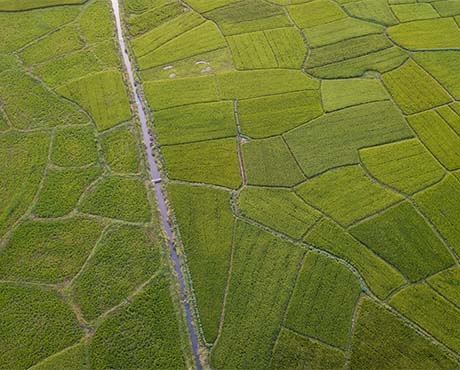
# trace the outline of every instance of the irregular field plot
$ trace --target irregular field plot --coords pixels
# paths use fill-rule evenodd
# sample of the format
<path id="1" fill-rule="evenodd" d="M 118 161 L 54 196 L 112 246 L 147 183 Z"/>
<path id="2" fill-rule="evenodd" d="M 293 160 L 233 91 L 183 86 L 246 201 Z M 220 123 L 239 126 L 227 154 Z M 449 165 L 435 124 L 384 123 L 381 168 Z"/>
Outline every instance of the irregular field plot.
<path id="1" fill-rule="evenodd" d="M 399 194 L 391 191 L 372 181 L 359 166 L 349 166 L 342 168 L 331 170 L 296 187 L 296 192 L 308 203 L 313 205 L 329 215 L 343 225 L 349 225 L 355 221 L 361 219 L 398 201 L 402 198 Z"/>
<path id="2" fill-rule="evenodd" d="M 405 280 L 400 273 L 339 226 L 330 220 L 323 218 L 306 236 L 304 239 L 309 244 L 327 251 L 338 257 L 343 259 L 355 267 L 362 276 L 372 291 L 380 298 L 384 298 L 393 290 L 405 283 Z"/>
<path id="3" fill-rule="evenodd" d="M 378 0 L 362 0 L 358 1 L 354 1 L 348 2 L 344 4 L 344 8 L 349 12 L 351 16 L 357 17 L 357 18 L 374 22 L 388 26 L 389 25 L 393 25 L 399 23 L 391 10 L 389 6 L 386 2 Z"/>
<path id="4" fill-rule="evenodd" d="M 304 4 L 300 4 L 289 6 L 288 10 L 293 20 L 299 28 L 309 28 L 323 24 L 332 22 L 347 17 L 345 13 L 335 2 L 328 0 L 315 0 Z"/>
<path id="5" fill-rule="evenodd" d="M 460 307 L 460 269 L 458 266 L 454 266 L 454 267 L 447 269 L 429 277 L 427 280 L 428 285 L 434 289 L 437 292 L 442 295 L 452 303 L 458 307 Z"/>
<path id="6" fill-rule="evenodd" d="M 427 110 L 434 107 L 450 102 L 451 98 L 449 96 L 435 80 L 411 60 L 399 68 L 383 75 L 383 82 L 393 97 L 395 101 L 406 114 L 412 114 Z"/>
<path id="7" fill-rule="evenodd" d="M 83 334 L 71 310 L 56 292 L 39 288 L 0 284 L 0 307 L 2 314 L 2 319 L 0 323 L 0 343 L 2 350 L 0 354 L 0 362 L 4 368 L 13 369 L 25 369 L 53 354 L 62 350 L 76 343 Z"/>
<path id="8" fill-rule="evenodd" d="M 351 228 L 351 233 L 371 249 L 395 266 L 411 281 L 417 281 L 453 264 L 453 259 L 447 248 L 432 229 L 428 222 L 422 217 L 410 203 L 404 202 L 387 210 L 383 213 L 362 222 Z"/>
<path id="9" fill-rule="evenodd" d="M 456 361 L 429 340 L 423 337 L 408 326 L 397 316 L 368 298 L 363 298 L 358 306 L 356 327 L 352 341 L 350 367 L 357 370 L 389 370 L 400 369 L 423 370 L 438 370 L 455 368 Z"/>
<path id="10" fill-rule="evenodd" d="M 84 343 L 80 343 L 63 350 L 63 351 L 45 359 L 45 360 L 34 366 L 29 369 L 33 370 L 80 370 L 88 367 L 89 365 L 88 360 L 86 354 L 86 348 Z"/>
<path id="11" fill-rule="evenodd" d="M 262 369 L 268 367 L 274 337 L 278 332 L 281 319 L 289 297 L 289 291 L 293 284 L 302 254 L 301 249 L 256 227 L 240 221 L 236 225 L 233 263 L 225 310 L 225 316 L 222 329 L 222 336 L 211 352 L 211 362 L 213 367 L 221 369 Z"/>
<path id="12" fill-rule="evenodd" d="M 0 254 L 1 267 L 0 274 L 4 280 L 13 280 L 49 283 L 57 283 L 73 277 L 80 269 L 98 239 L 103 227 L 100 223 L 83 219 L 73 219 L 62 221 L 30 221 L 23 223 L 16 228 L 5 247 Z"/>
<path id="13" fill-rule="evenodd" d="M 219 189 L 170 183 L 168 189 L 174 206 L 175 216 L 180 225 L 180 236 L 186 252 L 188 264 L 193 281 L 194 290 L 200 314 L 200 322 L 207 342 L 212 343 L 216 339 L 223 302 L 233 238 L 233 216 L 230 206 L 230 193 Z"/>
<path id="14" fill-rule="evenodd" d="M 0 0 L 0 11 L 12 11 L 27 10 L 39 8 L 50 7 L 58 5 L 67 5 L 82 4 L 88 0 Z"/>
<path id="15" fill-rule="evenodd" d="M 310 252 L 306 257 L 301 269 L 289 306 L 286 318 L 286 325 L 297 331 L 342 348 L 346 348 L 355 304 L 361 290 L 359 282 L 356 276 L 344 266 L 329 258 L 316 253 Z"/>
<path id="16" fill-rule="evenodd" d="M 242 145 L 244 162 L 248 180 L 248 184 L 254 185 L 277 186 L 292 186 L 302 181 L 305 178 L 296 163 L 286 144 L 280 136 L 275 137 L 250 141 Z"/>
<path id="17" fill-rule="evenodd" d="M 441 180 L 445 173 L 444 169 L 428 151 L 423 146 L 417 139 L 412 139 L 359 150 L 360 158 L 362 163 L 369 172 L 380 181 L 400 191 L 408 193 L 413 193 L 421 190 Z"/>
<path id="18" fill-rule="evenodd" d="M 413 136 L 404 118 L 395 106 L 390 102 L 376 102 L 346 109 L 328 114 L 285 134 L 286 141 L 307 176 L 312 176 L 331 168 L 342 165 L 358 163 L 358 149 Z"/>
<path id="19" fill-rule="evenodd" d="M 342 369 L 345 359 L 344 353 L 334 347 L 330 347 L 322 343 L 300 335 L 284 328 L 282 328 L 275 345 L 270 370 L 277 370 L 282 368 L 287 369 L 322 370 L 338 370 Z"/>
<path id="20" fill-rule="evenodd" d="M 290 190 L 278 188 L 246 187 L 240 194 L 238 198 L 238 210 L 245 216 L 296 239 L 300 239 L 305 232 L 320 218 L 320 214 L 301 200 L 297 195 Z"/>
<path id="21" fill-rule="evenodd" d="M 405 22 L 424 19 L 437 18 L 440 16 L 436 11 L 431 4 L 423 3 L 414 3 L 412 4 L 397 4 L 391 6 L 392 11 L 401 22 Z"/>
<path id="22" fill-rule="evenodd" d="M 306 91 L 296 92 L 270 96 L 243 100 L 238 101 L 238 115 L 241 128 L 243 134 L 253 138 L 258 138 L 281 134 L 321 115 L 322 110 L 318 91 L 308 90 Z"/>
<path id="23" fill-rule="evenodd" d="M 171 179 L 220 185 L 232 188 L 238 188 L 241 183 L 241 179 L 237 151 L 237 143 L 235 138 L 224 139 L 185 144 L 180 144 L 172 146 L 165 146 L 161 149 L 168 171 L 168 175 Z"/>

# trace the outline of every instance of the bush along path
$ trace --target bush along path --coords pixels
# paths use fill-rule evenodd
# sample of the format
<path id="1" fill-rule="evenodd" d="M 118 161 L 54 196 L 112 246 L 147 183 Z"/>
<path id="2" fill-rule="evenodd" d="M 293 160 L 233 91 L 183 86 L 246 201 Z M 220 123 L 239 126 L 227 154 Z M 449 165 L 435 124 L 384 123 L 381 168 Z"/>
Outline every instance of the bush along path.
<path id="1" fill-rule="evenodd" d="M 122 54 L 123 60 L 134 96 L 142 131 L 143 139 L 146 151 L 148 164 L 152 181 L 154 185 L 155 193 L 164 229 L 167 235 L 170 252 L 170 256 L 178 279 L 189 332 L 191 344 L 197 370 L 201 370 L 202 366 L 200 361 L 199 354 L 197 334 L 193 325 L 193 320 L 185 286 L 184 279 L 178 255 L 174 245 L 174 239 L 172 229 L 168 219 L 168 209 L 161 186 L 161 175 L 153 155 L 151 144 L 155 139 L 150 135 L 147 124 L 147 120 L 142 101 L 138 93 L 138 88 L 136 84 L 130 59 L 128 55 L 122 30 L 118 0 L 111 0 L 113 10 L 116 22 L 118 40 Z"/>

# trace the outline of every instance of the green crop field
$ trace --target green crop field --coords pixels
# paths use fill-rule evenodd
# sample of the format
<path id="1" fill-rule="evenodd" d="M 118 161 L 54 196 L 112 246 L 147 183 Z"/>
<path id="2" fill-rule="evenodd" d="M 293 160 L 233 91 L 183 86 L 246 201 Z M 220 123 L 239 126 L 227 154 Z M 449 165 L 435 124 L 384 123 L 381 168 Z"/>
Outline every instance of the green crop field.
<path id="1" fill-rule="evenodd" d="M 460 370 L 460 0 L 0 0 L 0 370 Z"/>

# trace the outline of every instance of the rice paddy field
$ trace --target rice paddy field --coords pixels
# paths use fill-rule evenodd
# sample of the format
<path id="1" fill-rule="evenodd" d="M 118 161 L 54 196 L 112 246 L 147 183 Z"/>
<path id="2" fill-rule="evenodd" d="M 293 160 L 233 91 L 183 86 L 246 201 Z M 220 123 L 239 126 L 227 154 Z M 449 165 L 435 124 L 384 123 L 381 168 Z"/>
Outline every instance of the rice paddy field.
<path id="1" fill-rule="evenodd" d="M 119 0 L 0 0 L 0 370 L 174 370 L 460 370 L 460 0 Z M 120 6 L 122 36 L 116 29 Z M 156 179 L 152 163 L 161 169 Z M 174 268 L 176 252 L 181 269 Z"/>

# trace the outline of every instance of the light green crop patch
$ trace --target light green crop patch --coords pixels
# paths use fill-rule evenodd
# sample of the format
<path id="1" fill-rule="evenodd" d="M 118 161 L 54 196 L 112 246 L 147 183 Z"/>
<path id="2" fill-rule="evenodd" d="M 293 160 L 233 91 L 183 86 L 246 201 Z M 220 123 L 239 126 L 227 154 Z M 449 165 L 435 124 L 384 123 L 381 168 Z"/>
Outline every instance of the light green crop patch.
<path id="1" fill-rule="evenodd" d="M 230 35 L 276 28 L 291 26 L 289 19 L 284 12 L 283 8 L 262 0 L 254 0 L 250 1 L 242 1 L 218 8 L 205 13 L 206 17 L 215 21 L 226 36 Z"/>
<path id="2" fill-rule="evenodd" d="M 332 170 L 327 172 L 307 181 L 296 188 L 297 193 L 308 203 L 320 209 L 343 225 L 349 225 L 402 199 L 400 195 L 385 188 L 370 179 L 359 166 L 348 166 L 341 168 Z"/>
<path id="3" fill-rule="evenodd" d="M 347 17 L 333 22 L 324 24 L 309 28 L 303 30 L 308 40 L 311 47 L 318 47 L 361 36 L 380 33 L 383 33 L 383 26 L 376 24 L 367 22 L 352 18 Z"/>
<path id="4" fill-rule="evenodd" d="M 458 306 L 460 306 L 460 267 L 455 266 L 445 270 L 444 270 L 432 276 L 427 279 L 427 283 L 437 292 L 447 298 L 449 301 Z"/>
<path id="5" fill-rule="evenodd" d="M 77 126 L 61 128 L 56 130 L 53 142 L 51 156 L 51 161 L 55 164 L 61 166 L 81 166 L 95 163 L 98 159 L 95 132 L 93 125 L 88 125 L 86 126 Z"/>
<path id="6" fill-rule="evenodd" d="M 432 52 L 422 52 L 414 54 L 414 59 L 431 74 L 453 95 L 456 100 L 460 99 L 460 67 L 458 61 L 460 57 L 460 51 L 436 51 Z"/>
<path id="7" fill-rule="evenodd" d="M 111 11 L 107 2 L 103 0 L 98 0 L 86 6 L 79 19 L 79 26 L 83 37 L 88 44 L 110 40 L 111 40 L 114 33 L 111 17 Z"/>
<path id="8" fill-rule="evenodd" d="M 288 132 L 285 137 L 289 146 L 304 172 L 308 176 L 312 176 L 334 167 L 349 164 L 359 163 L 358 149 L 414 136 L 411 131 L 400 111 L 390 102 L 376 102 L 358 106 L 327 114 L 307 124 Z"/>
<path id="9" fill-rule="evenodd" d="M 333 347 L 330 347 L 320 342 L 295 333 L 287 329 L 282 328 L 276 341 L 273 353 L 270 370 L 276 370 L 284 368 L 289 369 L 320 370 L 342 370 L 345 360 L 345 356 L 343 352 Z"/>
<path id="10" fill-rule="evenodd" d="M 408 121 L 421 140 L 433 154 L 447 169 L 452 170 L 460 168 L 460 138 L 452 128 L 434 111 L 429 111 L 408 117 Z"/>
<path id="11" fill-rule="evenodd" d="M 86 347 L 84 343 L 79 343 L 75 345 L 67 348 L 62 351 L 47 358 L 43 361 L 29 369 L 33 370 L 79 370 L 83 369 L 88 368 L 89 364 L 86 354 Z"/>
<path id="12" fill-rule="evenodd" d="M 167 42 L 145 55 L 139 58 L 138 62 L 141 69 L 146 69 L 161 65 L 169 64 L 179 60 L 198 55 L 214 50 L 226 47 L 227 43 L 213 22 L 207 21 Z"/>
<path id="13" fill-rule="evenodd" d="M 392 5 L 391 8 L 394 13 L 401 22 L 406 22 L 426 19 L 437 18 L 440 16 L 436 11 L 431 4 L 425 3 L 415 3 L 413 4 L 402 4 Z"/>
<path id="14" fill-rule="evenodd" d="M 238 113 L 239 121 L 242 133 L 252 138 L 261 138 L 281 134 L 313 119 L 319 116 L 323 113 L 321 106 L 319 91 L 311 90 L 306 91 L 289 93 L 250 99 L 238 101 Z"/>
<path id="15" fill-rule="evenodd" d="M 14 232 L 0 256 L 1 265 L 0 276 L 5 280 L 38 282 L 45 283 L 59 283 L 72 278 L 80 269 L 100 235 L 104 225 L 92 220 L 84 219 L 71 219 L 63 221 L 29 221 L 21 224 Z"/>
<path id="16" fill-rule="evenodd" d="M 193 7 L 196 10 L 203 13 L 211 10 L 242 1 L 240 0 L 189 0 L 188 2 L 192 8 Z"/>
<path id="17" fill-rule="evenodd" d="M 78 207 L 80 211 L 91 214 L 125 221 L 136 222 L 148 222 L 151 218 L 151 212 L 149 203 L 147 198 L 146 189 L 144 182 L 137 178 L 133 178 L 110 176 L 103 179 L 96 184 L 86 193 Z"/>
<path id="18" fill-rule="evenodd" d="M 4 368 L 13 369 L 27 369 L 42 360 L 76 343 L 84 335 L 70 307 L 65 303 L 57 292 L 36 287 L 0 284 L 0 309 L 2 313 L 2 319 L 0 335 L 0 343 L 2 350 L 0 354 L 0 362 Z"/>
<path id="19" fill-rule="evenodd" d="M 382 24 L 386 26 L 393 25 L 399 23 L 397 19 L 393 13 L 390 7 L 386 1 L 376 0 L 361 0 L 359 1 L 351 1 L 344 4 L 344 8 L 348 11 L 350 15 L 360 19 L 366 20 L 372 22 L 376 22 Z"/>
<path id="20" fill-rule="evenodd" d="M 306 46 L 299 32 L 294 27 L 287 27 L 230 36 L 227 39 L 232 50 L 232 54 L 236 65 L 239 69 L 248 69 L 271 68 L 300 68 L 302 64 L 307 51 Z"/>
<path id="21" fill-rule="evenodd" d="M 460 254 L 460 207 L 458 206 L 460 201 L 460 179 L 457 179 L 450 174 L 448 177 L 438 184 L 414 196 L 417 204 L 421 209 L 430 219 L 455 251 Z"/>
<path id="22" fill-rule="evenodd" d="M 445 171 L 436 160 L 423 146 L 416 138 L 408 140 L 360 150 L 360 157 L 363 164 L 372 175 L 380 181 L 400 191 L 407 193 L 413 193 L 421 190 L 439 181 L 445 175 Z"/>
<path id="23" fill-rule="evenodd" d="M 153 110 L 157 110 L 194 103 L 210 102 L 219 100 L 217 92 L 216 80 L 214 76 L 207 76 L 203 77 L 175 79 L 145 82 L 144 87 L 145 93 L 150 105 Z"/>
<path id="24" fill-rule="evenodd" d="M 117 71 L 106 71 L 85 77 L 70 83 L 57 89 L 59 93 L 76 102 L 82 106 L 93 118 L 99 131 L 105 130 L 131 118 L 131 112 L 126 90 L 123 82 L 121 73 Z"/>
<path id="25" fill-rule="evenodd" d="M 201 16 L 194 12 L 189 11 L 174 18 L 143 34 L 142 35 L 131 40 L 132 47 L 137 58 L 140 58 L 148 54 L 167 42 L 196 27 L 206 21 Z"/>
<path id="26" fill-rule="evenodd" d="M 220 185 L 232 188 L 237 188 L 241 185 L 241 180 L 237 150 L 237 143 L 235 138 L 229 138 L 215 140 L 162 147 L 162 154 L 166 164 L 169 178 L 177 180 Z"/>
<path id="27" fill-rule="evenodd" d="M 305 178 L 283 139 L 279 136 L 265 139 L 252 140 L 242 146 L 243 152 L 244 164 L 246 171 L 249 184 L 254 185 L 277 186 L 292 186 L 300 182 Z"/>
<path id="28" fill-rule="evenodd" d="M 412 60 L 405 63 L 402 67 L 384 74 L 382 78 L 385 85 L 393 97 L 396 103 L 406 114 L 412 114 L 420 112 L 442 105 L 452 100 L 442 87 L 428 74 L 414 62 Z"/>
<path id="29" fill-rule="evenodd" d="M 112 171 L 116 173 L 129 174 L 133 174 L 138 173 L 140 168 L 139 157 L 140 155 L 138 146 L 138 142 L 135 136 L 134 128 L 129 124 L 120 126 L 106 132 L 100 136 L 100 141 L 102 149 L 104 153 L 104 159 Z"/>
<path id="30" fill-rule="evenodd" d="M 456 1 L 452 0 L 442 1 L 437 1 L 433 3 L 433 6 L 436 10 L 442 17 L 446 17 L 451 16 L 460 15 L 460 4 Z"/>
<path id="31" fill-rule="evenodd" d="M 460 309 L 456 307 L 424 283 L 421 283 L 407 287 L 396 294 L 388 302 L 404 315 L 415 322 L 441 342 L 457 353 L 460 349 Z"/>
<path id="32" fill-rule="evenodd" d="M 339 80 L 324 80 L 321 85 L 322 100 L 325 111 L 328 112 L 360 104 L 378 101 L 387 100 L 389 99 L 389 95 L 379 80 L 363 79 L 341 79 Z"/>
<path id="33" fill-rule="evenodd" d="M 200 316 L 200 322 L 204 332 L 205 340 L 209 343 L 213 343 L 217 337 L 226 286 L 232 246 L 234 217 L 230 205 L 230 193 L 225 190 L 207 187 L 186 185 L 174 183 L 168 183 L 168 191 L 172 200 L 176 218 L 180 226 L 180 233 L 187 257 L 187 262 L 191 275 Z"/>
<path id="34" fill-rule="evenodd" d="M 169 275 L 164 274 L 157 277 L 146 286 L 144 290 L 134 297 L 129 305 L 124 307 L 102 322 L 92 337 L 89 350 L 91 368 L 96 369 L 112 368 L 125 369 L 134 368 L 147 370 L 162 369 L 180 369 L 186 367 L 182 351 L 179 329 L 176 320 L 176 313 L 171 300 L 171 292 L 169 282 Z"/>
<path id="35" fill-rule="evenodd" d="M 456 111 L 455 109 L 459 107 L 460 103 L 455 102 L 449 106 L 443 106 L 436 109 L 436 111 L 449 126 L 460 136 L 460 115 Z"/>
<path id="36" fill-rule="evenodd" d="M 380 298 L 383 299 L 389 295 L 392 291 L 403 285 L 406 281 L 400 273 L 380 257 L 374 253 L 352 236 L 346 231 L 335 223 L 327 218 L 323 218 L 311 230 L 304 239 L 306 243 L 329 252 L 338 257 L 346 261 L 355 267 L 371 290 Z"/>
<path id="37" fill-rule="evenodd" d="M 444 268 L 451 266 L 454 262 L 452 256 L 447 248 L 428 223 L 409 202 L 403 202 L 376 216 L 359 223 L 351 228 L 351 233 L 371 249 L 395 266 L 412 282 L 422 279 Z"/>
<path id="38" fill-rule="evenodd" d="M 80 37 L 78 28 L 73 24 L 52 33 L 46 37 L 35 42 L 28 46 L 20 52 L 20 56 L 26 65 L 31 65 L 44 62 L 50 59 L 81 49 L 84 45 L 84 44 Z"/>
<path id="39" fill-rule="evenodd" d="M 347 17 L 344 11 L 334 2 L 330 0 L 316 0 L 302 4 L 288 6 L 288 10 L 293 20 L 299 28 L 309 28 L 338 20 Z"/>
<path id="40" fill-rule="evenodd" d="M 98 243 L 93 254 L 81 272 L 71 285 L 71 295 L 80 308 L 84 317 L 88 320 L 93 320 L 111 308 L 119 304 L 133 293 L 135 289 L 150 278 L 160 266 L 160 259 L 158 247 L 150 232 L 145 229 L 129 226 L 110 228 Z"/>
<path id="41" fill-rule="evenodd" d="M 361 290 L 360 284 L 357 278 L 349 269 L 330 258 L 317 253 L 309 252 L 306 257 L 299 274 L 288 309 L 285 322 L 287 326 L 298 332 L 303 333 L 344 349 L 347 347 L 349 334 L 352 323 L 352 318 L 355 305 Z"/>
<path id="42" fill-rule="evenodd" d="M 460 48 L 460 29 L 453 18 L 438 18 L 440 19 L 420 20 L 404 23 L 388 28 L 388 34 L 395 42 L 404 47 L 413 50 L 437 49 L 444 48 Z"/>
<path id="43" fill-rule="evenodd" d="M 0 0 L 0 11 L 21 11 L 42 8 L 64 5 L 76 5 L 85 3 L 88 0 Z"/>
<path id="44" fill-rule="evenodd" d="M 188 105 L 164 110 L 160 111 L 155 114 L 155 128 L 161 145 L 188 143 L 196 141 L 224 138 L 225 137 L 236 136 L 236 124 L 233 103 L 228 100 L 223 102 L 218 102 Z"/>
<path id="45" fill-rule="evenodd" d="M 96 166 L 92 166 L 88 168 L 61 168 L 57 169 L 51 168 L 47 170 L 47 174 L 45 178 L 36 203 L 33 208 L 33 213 L 40 217 L 58 217 L 63 216 L 71 212 L 76 206 L 78 201 L 86 189 L 101 173 L 100 167 Z"/>
<path id="46" fill-rule="evenodd" d="M 213 348 L 211 354 L 211 365 L 215 368 L 233 370 L 256 369 L 268 369 L 270 360 L 270 355 L 289 297 L 289 293 L 292 288 L 303 252 L 303 250 L 290 243 L 247 223 L 239 221 L 236 226 L 232 270 L 225 308 L 225 316 L 221 333 L 225 333 Z"/>
<path id="47" fill-rule="evenodd" d="M 45 167 L 47 163 L 50 140 L 49 136 L 43 133 L 39 133 L 21 134 L 12 132 L 0 135 L 0 172 L 0 235 L 3 236 L 6 231 L 23 215 L 31 204 L 41 181 Z"/>
<path id="48" fill-rule="evenodd" d="M 244 216 L 261 223 L 275 230 L 283 233 L 296 239 L 300 239 L 304 234 L 321 216 L 317 211 L 303 202 L 295 193 L 288 189 L 255 187 L 250 186 L 243 189 L 238 198 L 238 209 Z"/>
<path id="49" fill-rule="evenodd" d="M 88 122 L 88 117 L 73 104 L 63 99 L 49 90 L 39 81 L 16 69 L 11 69 L 0 74 L 0 94 L 5 111 L 8 116 L 11 123 L 15 128 L 24 129 L 43 128 L 69 124 L 80 124 Z"/>
<path id="50" fill-rule="evenodd" d="M 277 69 L 269 70 L 237 71 L 218 74 L 217 79 L 220 87 L 221 99 L 245 99 L 254 97 L 271 95 L 306 90 L 313 90 L 319 88 L 319 81 L 312 78 L 299 70 Z"/>
<path id="51" fill-rule="evenodd" d="M 436 370 L 454 368 L 457 363 L 453 357 L 447 354 L 442 349 L 407 325 L 404 321 L 384 307 L 366 297 L 362 299 L 358 307 L 355 330 L 352 338 L 350 367 L 357 370 L 389 370 L 400 369 L 423 370 Z"/>

